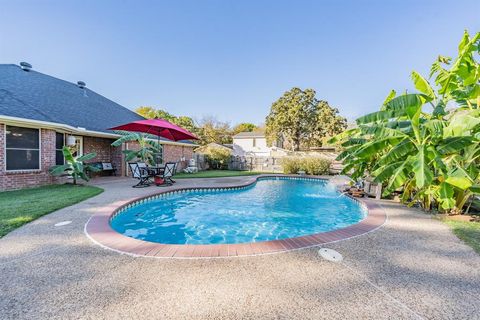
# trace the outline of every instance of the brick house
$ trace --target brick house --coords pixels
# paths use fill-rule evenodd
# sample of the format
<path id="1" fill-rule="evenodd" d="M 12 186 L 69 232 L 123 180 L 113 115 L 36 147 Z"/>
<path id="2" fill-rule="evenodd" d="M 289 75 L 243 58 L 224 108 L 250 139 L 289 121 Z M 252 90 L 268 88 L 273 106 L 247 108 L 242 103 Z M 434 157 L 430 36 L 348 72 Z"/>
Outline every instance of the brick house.
<path id="1" fill-rule="evenodd" d="M 120 136 L 106 129 L 143 118 L 141 116 L 87 88 L 81 80 L 75 84 L 32 70 L 30 65 L 26 64 L 19 66 L 11 64 L 0 64 L 0 190 L 16 189 L 54 183 L 56 179 L 48 173 L 48 169 L 55 164 L 63 164 L 64 159 L 61 150 L 67 141 L 74 141 L 79 154 L 94 152 L 98 155 L 93 161 L 111 162 L 117 169 L 117 175 L 125 175 L 127 171 L 124 160 L 122 150 L 135 148 L 135 143 L 127 143 L 115 148 L 110 144 Z M 178 162 L 181 169 L 193 155 L 193 148 L 197 146 L 188 140 L 175 142 L 161 138 L 163 162 Z"/>

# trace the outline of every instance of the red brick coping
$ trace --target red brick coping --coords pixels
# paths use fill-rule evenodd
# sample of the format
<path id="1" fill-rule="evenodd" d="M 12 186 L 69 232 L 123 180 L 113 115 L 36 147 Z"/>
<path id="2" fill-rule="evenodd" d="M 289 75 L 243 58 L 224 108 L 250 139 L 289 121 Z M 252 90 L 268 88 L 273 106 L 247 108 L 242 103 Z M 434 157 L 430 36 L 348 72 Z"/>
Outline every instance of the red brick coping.
<path id="1" fill-rule="evenodd" d="M 168 194 L 196 190 L 213 190 L 244 189 L 256 183 L 258 179 L 277 177 L 281 179 L 322 179 L 320 178 L 283 176 L 275 175 L 266 176 L 264 175 L 242 185 L 220 187 L 190 188 L 183 188 L 166 190 L 149 196 L 127 201 L 118 206 L 118 204 L 105 207 L 98 213 L 91 217 L 85 226 L 85 233 L 92 240 L 104 248 L 126 254 L 156 258 L 208 258 L 248 256 L 283 252 L 322 245 L 358 236 L 372 231 L 383 225 L 386 220 L 386 215 L 384 210 L 372 200 L 366 199 L 353 199 L 367 208 L 368 214 L 363 220 L 356 224 L 337 230 L 292 238 L 277 240 L 251 243 L 231 244 L 191 245 L 164 244 L 145 241 L 125 236 L 112 229 L 109 222 L 113 217 L 137 203 L 142 203 L 149 200 L 159 198 Z"/>

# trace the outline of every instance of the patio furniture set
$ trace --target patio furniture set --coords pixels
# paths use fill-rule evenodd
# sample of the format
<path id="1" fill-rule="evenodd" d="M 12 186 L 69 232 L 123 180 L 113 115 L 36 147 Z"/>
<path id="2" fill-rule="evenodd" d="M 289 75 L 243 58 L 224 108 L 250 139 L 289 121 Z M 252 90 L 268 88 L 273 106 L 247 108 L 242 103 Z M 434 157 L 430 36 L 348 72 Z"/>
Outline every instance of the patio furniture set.
<path id="1" fill-rule="evenodd" d="M 164 165 L 152 166 L 147 166 L 147 164 L 143 162 L 132 162 L 128 163 L 131 173 L 132 177 L 139 180 L 137 184 L 133 186 L 134 188 L 147 187 L 153 184 L 157 186 L 169 186 L 176 182 L 172 178 L 175 173 L 176 169 L 177 163 L 172 162 L 168 162 Z"/>

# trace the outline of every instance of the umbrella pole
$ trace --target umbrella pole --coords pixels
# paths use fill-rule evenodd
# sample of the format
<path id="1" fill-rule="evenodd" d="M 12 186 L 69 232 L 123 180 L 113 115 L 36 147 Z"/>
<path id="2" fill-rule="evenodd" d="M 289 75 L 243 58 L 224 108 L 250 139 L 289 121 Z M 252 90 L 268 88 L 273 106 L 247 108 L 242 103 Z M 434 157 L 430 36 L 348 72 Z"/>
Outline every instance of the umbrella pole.
<path id="1" fill-rule="evenodd" d="M 156 148 L 157 146 L 156 158 L 155 156 L 156 160 L 156 167 L 159 167 L 160 164 L 158 162 L 159 150 L 158 146 L 160 145 L 159 142 L 159 137 L 157 134 L 157 144 Z"/>

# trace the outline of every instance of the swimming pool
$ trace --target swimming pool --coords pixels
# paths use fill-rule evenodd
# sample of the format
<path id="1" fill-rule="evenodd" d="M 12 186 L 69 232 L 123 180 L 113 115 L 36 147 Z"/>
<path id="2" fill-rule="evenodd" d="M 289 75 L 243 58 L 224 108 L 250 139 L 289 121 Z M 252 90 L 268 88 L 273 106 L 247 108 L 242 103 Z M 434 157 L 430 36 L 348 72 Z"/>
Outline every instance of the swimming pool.
<path id="1" fill-rule="evenodd" d="M 143 200 L 122 209 L 110 220 L 110 226 L 118 232 L 128 237 L 151 242 L 166 244 L 187 244 L 191 245 L 214 244 L 233 244 L 259 242 L 292 238 L 340 229 L 358 223 L 366 217 L 367 213 L 366 209 L 356 201 L 341 194 L 325 180 L 315 179 L 293 179 L 285 177 L 259 178 L 256 183 L 240 188 L 208 189 L 195 189 L 164 193 L 149 199 Z"/>

